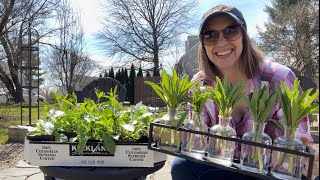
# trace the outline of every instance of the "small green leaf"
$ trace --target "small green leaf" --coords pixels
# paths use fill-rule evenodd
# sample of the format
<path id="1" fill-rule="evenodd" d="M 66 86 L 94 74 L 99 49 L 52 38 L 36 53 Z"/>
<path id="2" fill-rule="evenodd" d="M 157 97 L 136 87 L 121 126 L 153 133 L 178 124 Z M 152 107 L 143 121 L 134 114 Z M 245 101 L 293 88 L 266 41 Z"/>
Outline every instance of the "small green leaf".
<path id="1" fill-rule="evenodd" d="M 182 126 L 185 119 L 188 114 L 188 111 L 185 111 L 179 120 L 175 129 L 176 132 L 181 126 Z"/>
<path id="2" fill-rule="evenodd" d="M 107 150 L 112 154 L 114 154 L 116 149 L 116 145 L 111 136 L 109 136 L 105 134 L 104 134 L 102 138 L 103 140 L 103 144 L 106 150 Z"/>
<path id="3" fill-rule="evenodd" d="M 284 130 L 284 125 L 279 122 L 278 120 L 271 119 L 267 120 L 273 123 L 279 128 L 283 130 Z"/>
<path id="4" fill-rule="evenodd" d="M 79 140 L 79 142 L 77 146 L 77 150 L 79 154 L 82 154 L 84 150 L 86 144 L 88 140 L 88 137 L 81 137 L 77 139 Z"/>

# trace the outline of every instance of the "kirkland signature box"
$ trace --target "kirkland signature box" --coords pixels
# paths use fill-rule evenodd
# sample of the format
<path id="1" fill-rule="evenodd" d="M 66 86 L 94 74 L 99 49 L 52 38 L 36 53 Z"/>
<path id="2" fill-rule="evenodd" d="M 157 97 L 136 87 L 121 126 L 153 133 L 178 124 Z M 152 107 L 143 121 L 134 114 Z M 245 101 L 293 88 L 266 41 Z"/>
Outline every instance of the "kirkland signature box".
<path id="1" fill-rule="evenodd" d="M 112 154 L 105 150 L 104 146 L 97 146 L 97 142 L 88 142 L 85 147 L 83 153 L 79 154 L 76 149 L 78 143 L 63 143 L 51 141 L 31 141 L 25 138 L 24 155 L 24 160 L 28 162 L 30 165 L 41 166 L 85 166 L 118 167 L 153 167 L 155 163 L 167 160 L 166 159 L 167 155 L 156 151 L 149 150 L 147 144 L 126 144 L 116 145 L 116 150 L 114 154 Z"/>

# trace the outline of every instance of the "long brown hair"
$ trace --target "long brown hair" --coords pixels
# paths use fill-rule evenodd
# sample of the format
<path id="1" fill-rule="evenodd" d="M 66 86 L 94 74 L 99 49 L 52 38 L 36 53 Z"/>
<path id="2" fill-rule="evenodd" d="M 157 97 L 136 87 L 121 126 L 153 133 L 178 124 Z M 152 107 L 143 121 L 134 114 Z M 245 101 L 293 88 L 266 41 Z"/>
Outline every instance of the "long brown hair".
<path id="1" fill-rule="evenodd" d="M 242 29 L 242 34 L 243 38 L 242 42 L 243 46 L 243 50 L 240 57 L 240 68 L 246 75 L 249 79 L 253 77 L 254 75 L 259 69 L 262 63 L 264 56 L 261 50 L 258 49 L 251 41 L 245 29 L 243 27 Z M 217 68 L 210 60 L 207 55 L 204 45 L 200 42 L 201 44 L 199 45 L 198 52 L 198 60 L 199 70 L 203 70 L 205 72 L 206 78 L 207 80 L 211 81 L 215 79 L 215 76 L 219 76 L 222 77 L 222 75 Z"/>

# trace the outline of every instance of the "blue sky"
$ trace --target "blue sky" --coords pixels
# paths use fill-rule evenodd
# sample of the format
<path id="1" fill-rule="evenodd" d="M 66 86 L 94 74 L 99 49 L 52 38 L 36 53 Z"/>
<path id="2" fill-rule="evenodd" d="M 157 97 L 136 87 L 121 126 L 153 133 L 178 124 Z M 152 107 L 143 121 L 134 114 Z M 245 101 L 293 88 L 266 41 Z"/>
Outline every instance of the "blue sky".
<path id="1" fill-rule="evenodd" d="M 211 8 L 216 5 L 223 4 L 233 6 L 237 8 L 242 12 L 245 19 L 248 27 L 248 31 L 251 36 L 255 36 L 257 32 L 256 28 L 257 24 L 259 27 L 263 27 L 264 21 L 265 23 L 268 19 L 268 15 L 263 11 L 265 6 L 266 5 L 270 5 L 272 1 L 268 0 L 199 0 L 199 5 L 201 10 L 201 14 L 202 14 Z"/>
<path id="2" fill-rule="evenodd" d="M 194 29 L 190 33 L 196 34 L 198 29 L 198 25 L 199 25 L 202 14 L 214 6 L 220 4 L 224 4 L 234 6 L 238 8 L 242 12 L 245 19 L 247 23 L 249 35 L 252 37 L 256 35 L 257 32 L 256 27 L 257 25 L 263 29 L 263 23 L 267 21 L 268 17 L 263 10 L 266 4 L 271 4 L 270 0 L 198 0 L 199 4 L 199 11 L 197 14 L 197 22 Z M 81 17 L 84 28 L 87 47 L 87 51 L 92 59 L 93 59 L 106 68 L 110 66 L 112 62 L 104 56 L 102 52 L 97 49 L 96 43 L 94 39 L 94 35 L 98 30 L 102 28 L 99 22 L 99 17 L 103 16 L 103 13 L 99 5 L 99 0 L 71 0 L 73 6 L 81 12 Z"/>

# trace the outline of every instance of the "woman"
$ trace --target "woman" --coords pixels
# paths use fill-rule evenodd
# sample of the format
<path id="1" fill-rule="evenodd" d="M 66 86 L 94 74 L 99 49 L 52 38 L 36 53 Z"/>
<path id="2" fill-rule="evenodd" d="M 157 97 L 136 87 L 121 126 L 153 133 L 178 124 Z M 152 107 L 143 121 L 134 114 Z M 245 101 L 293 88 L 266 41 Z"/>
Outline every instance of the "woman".
<path id="1" fill-rule="evenodd" d="M 244 84 L 244 93 L 249 96 L 255 88 L 260 88 L 263 84 L 267 83 L 271 89 L 275 89 L 275 84 L 280 84 L 280 80 L 284 82 L 291 88 L 295 79 L 295 74 L 287 67 L 263 58 L 262 54 L 251 42 L 248 36 L 246 23 L 241 12 L 237 9 L 233 7 L 223 5 L 219 5 L 211 9 L 203 16 L 199 31 L 200 44 L 198 54 L 199 71 L 192 79 L 204 78 L 203 84 L 215 86 L 215 76 L 219 76 L 222 80 L 225 76 L 233 84 L 237 84 L 242 81 Z M 248 176 L 192 162 L 181 158 L 175 158 L 171 167 L 172 180 L 213 179 L 229 178 L 244 179 L 254 179 Z M 231 124 L 236 130 L 237 134 L 243 134 L 252 129 L 252 118 L 248 109 L 244 103 L 240 103 L 233 109 Z M 218 122 L 218 108 L 209 100 L 204 109 L 203 121 L 210 127 Z M 304 118 L 300 124 L 298 131 L 298 138 L 303 136 L 312 142 L 309 127 L 308 119 Z M 273 139 L 279 136 L 283 133 L 276 125 L 270 122 L 266 125 L 265 132 L 270 135 Z M 272 111 L 272 119 L 282 120 L 282 111 L 278 101 Z M 239 156 L 239 152 L 235 152 L 235 156 Z M 316 170 L 313 175 L 317 175 L 318 171 Z"/>

